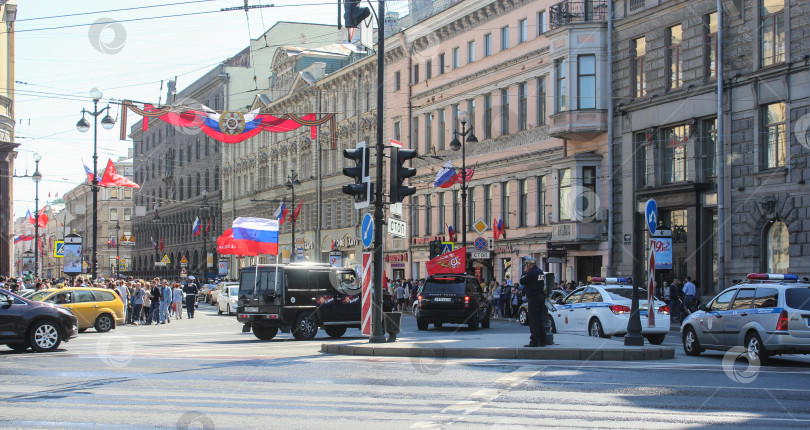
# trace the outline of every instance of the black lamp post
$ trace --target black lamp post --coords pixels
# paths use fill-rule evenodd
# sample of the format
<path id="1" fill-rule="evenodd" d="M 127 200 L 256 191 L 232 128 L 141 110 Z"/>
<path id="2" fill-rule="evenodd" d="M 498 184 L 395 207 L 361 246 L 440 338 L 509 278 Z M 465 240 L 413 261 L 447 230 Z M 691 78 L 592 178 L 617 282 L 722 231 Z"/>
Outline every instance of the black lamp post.
<path id="1" fill-rule="evenodd" d="M 115 122 L 109 114 L 109 105 L 98 111 L 98 103 L 104 94 L 97 88 L 93 88 L 90 93 L 94 103 L 94 107 L 92 112 L 82 109 L 82 119 L 78 121 L 76 127 L 81 132 L 87 132 L 90 128 L 90 124 L 85 118 L 85 113 L 94 116 L 94 131 L 93 172 L 92 188 L 93 198 L 93 225 L 92 229 L 93 233 L 92 244 L 92 265 L 91 270 L 92 278 L 96 278 L 98 261 L 97 249 L 98 227 L 98 207 L 97 203 L 98 197 L 99 181 L 97 175 L 97 162 L 98 158 L 97 151 L 97 141 L 98 117 L 107 110 L 107 115 L 102 119 L 101 124 L 103 128 L 108 130 L 114 128 Z"/>
<path id="2" fill-rule="evenodd" d="M 116 232 L 116 269 L 115 273 L 116 275 L 116 279 L 120 279 L 120 239 L 119 232 L 121 227 L 117 220 L 115 228 Z"/>
<path id="3" fill-rule="evenodd" d="M 201 280 L 204 282 L 207 280 L 206 275 L 207 256 L 206 247 L 206 243 L 207 233 L 203 225 L 209 210 L 209 207 L 207 203 L 207 190 L 202 190 L 203 202 L 201 206 L 201 216 L 200 227 L 202 231 L 201 237 L 202 241 L 201 266 L 200 271 Z"/>
<path id="4" fill-rule="evenodd" d="M 466 143 L 477 143 L 478 140 L 473 133 L 473 129 L 472 125 L 468 130 L 466 127 L 467 120 L 465 114 L 461 114 L 460 119 L 462 128 L 461 132 L 453 131 L 454 138 L 450 143 L 451 149 L 455 151 L 462 150 L 462 181 L 461 185 L 462 197 L 462 246 L 466 248 L 467 244 L 466 238 L 467 226 L 467 191 L 468 187 L 467 180 L 466 157 Z M 461 136 L 462 140 L 460 143 L 457 136 Z"/>
<path id="5" fill-rule="evenodd" d="M 35 231 L 34 258 L 34 276 L 37 277 L 39 276 L 39 224 L 40 217 L 38 203 L 38 185 L 42 178 L 42 176 L 38 169 L 38 164 L 41 160 L 42 156 L 38 153 L 34 153 L 33 158 L 36 167 L 31 179 L 35 182 L 35 221 L 34 225 Z"/>
<path id="6" fill-rule="evenodd" d="M 285 187 L 291 190 L 292 205 L 294 206 L 296 201 L 295 194 L 295 187 L 300 186 L 301 184 L 295 166 L 294 162 L 290 161 L 288 165 L 290 170 Z M 291 252 L 290 261 L 292 262 L 296 260 L 295 233 L 295 227 L 296 221 L 294 211 L 291 217 L 292 226 L 291 245 Z"/>

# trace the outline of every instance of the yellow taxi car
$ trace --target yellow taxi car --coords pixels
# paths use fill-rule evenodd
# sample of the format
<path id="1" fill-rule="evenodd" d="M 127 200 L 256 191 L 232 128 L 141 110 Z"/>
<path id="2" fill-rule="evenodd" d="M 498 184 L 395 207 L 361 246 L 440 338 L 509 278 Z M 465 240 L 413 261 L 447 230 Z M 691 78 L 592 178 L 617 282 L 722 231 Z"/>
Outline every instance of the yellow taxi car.
<path id="1" fill-rule="evenodd" d="M 71 310 L 78 319 L 79 333 L 83 332 L 94 326 L 97 332 L 108 332 L 118 324 L 123 324 L 125 320 L 125 312 L 123 303 L 119 296 L 112 290 L 92 287 L 66 287 L 62 288 L 41 290 L 29 296 L 29 300 L 58 304 Z"/>

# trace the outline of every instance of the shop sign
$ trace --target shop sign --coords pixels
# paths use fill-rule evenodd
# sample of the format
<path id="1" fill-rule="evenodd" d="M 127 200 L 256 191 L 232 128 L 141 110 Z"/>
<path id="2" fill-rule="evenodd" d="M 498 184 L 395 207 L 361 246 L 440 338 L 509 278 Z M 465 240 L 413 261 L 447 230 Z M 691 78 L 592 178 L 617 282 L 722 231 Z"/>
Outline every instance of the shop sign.
<path id="1" fill-rule="evenodd" d="M 444 236 L 436 236 L 434 237 L 413 237 L 412 240 L 412 245 L 426 245 L 435 240 L 442 242 L 444 241 Z"/>
<path id="2" fill-rule="evenodd" d="M 403 263 L 392 263 L 391 265 L 392 269 L 403 269 L 405 268 L 405 264 Z"/>
<path id="3" fill-rule="evenodd" d="M 499 245 L 494 248 L 495 253 L 514 253 L 518 252 L 518 248 L 516 246 L 508 245 Z"/>
<path id="4" fill-rule="evenodd" d="M 352 247 L 356 246 L 360 244 L 360 240 L 354 237 L 346 236 L 345 238 L 332 241 L 332 248 L 343 247 Z"/>
<path id="5" fill-rule="evenodd" d="M 306 238 L 296 238 L 296 248 L 299 249 L 309 250 L 314 248 L 314 242 L 308 242 L 307 243 Z"/>
<path id="6" fill-rule="evenodd" d="M 408 257 L 407 253 L 402 253 L 400 254 L 387 254 L 385 257 L 385 261 L 388 262 L 406 262 L 408 261 Z"/>

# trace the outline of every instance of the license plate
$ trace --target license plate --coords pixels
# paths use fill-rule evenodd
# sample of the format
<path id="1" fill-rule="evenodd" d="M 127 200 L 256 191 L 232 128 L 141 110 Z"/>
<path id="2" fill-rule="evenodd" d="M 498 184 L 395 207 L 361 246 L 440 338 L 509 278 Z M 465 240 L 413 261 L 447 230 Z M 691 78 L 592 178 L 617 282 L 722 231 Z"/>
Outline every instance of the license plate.
<path id="1" fill-rule="evenodd" d="M 258 312 L 259 310 L 259 308 L 257 307 L 245 307 L 244 310 L 246 312 Z"/>
<path id="2" fill-rule="evenodd" d="M 434 298 L 433 301 L 436 302 L 452 302 L 452 299 L 450 298 Z"/>
<path id="3" fill-rule="evenodd" d="M 640 310 L 639 312 L 640 316 L 647 316 L 648 314 L 647 310 Z"/>

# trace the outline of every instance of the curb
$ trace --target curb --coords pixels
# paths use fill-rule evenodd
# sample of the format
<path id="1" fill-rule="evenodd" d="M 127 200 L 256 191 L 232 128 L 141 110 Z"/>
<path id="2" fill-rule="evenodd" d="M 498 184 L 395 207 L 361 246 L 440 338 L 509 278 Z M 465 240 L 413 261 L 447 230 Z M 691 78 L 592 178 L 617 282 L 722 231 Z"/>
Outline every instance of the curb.
<path id="1" fill-rule="evenodd" d="M 407 346 L 403 347 L 387 346 L 365 346 L 330 344 L 321 344 L 321 352 L 342 355 L 368 356 L 409 357 L 454 358 L 504 359 L 557 360 L 600 361 L 640 361 L 670 359 L 674 359 L 674 348 L 670 347 L 654 346 L 607 348 L 596 349 L 592 348 L 557 348 L 553 347 L 535 348 L 445 348 L 440 345 L 435 347 Z"/>

